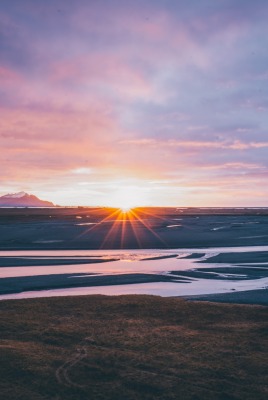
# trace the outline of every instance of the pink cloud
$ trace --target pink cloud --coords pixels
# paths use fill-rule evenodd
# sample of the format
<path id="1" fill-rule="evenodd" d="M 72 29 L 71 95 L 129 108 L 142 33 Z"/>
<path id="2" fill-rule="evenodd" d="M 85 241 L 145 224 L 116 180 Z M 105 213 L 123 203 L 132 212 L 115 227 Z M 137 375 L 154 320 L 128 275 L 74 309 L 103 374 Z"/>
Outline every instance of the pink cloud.
<path id="1" fill-rule="evenodd" d="M 15 71 L 11 69 L 0 65 L 0 79 L 1 85 L 9 84 L 16 85 L 22 82 L 22 78 L 21 78 L 20 74 Z"/>
<path id="2" fill-rule="evenodd" d="M 74 168 L 97 166 L 104 167 L 109 161 L 114 152 L 112 144 L 117 135 L 118 129 L 117 121 L 104 112 L 70 113 L 22 109 L 8 110 L 2 109 L 0 122 L 1 162 L 1 171 L 2 179 L 23 179 L 27 181 L 33 176 L 44 176 L 53 171 L 58 174 Z"/>
<path id="3" fill-rule="evenodd" d="M 156 70 L 163 68 L 177 68 L 181 66 L 196 65 L 203 69 L 205 69 L 213 64 L 211 55 L 207 48 L 200 44 L 199 35 L 192 30 L 190 25 L 177 15 L 173 15 L 168 9 L 159 8 L 145 4 L 142 10 L 138 7 L 124 7 L 114 12 L 99 15 L 100 10 L 96 7 L 84 10 L 76 10 L 72 18 L 72 23 L 75 28 L 87 35 L 99 35 L 109 41 L 111 40 L 111 47 L 105 47 L 105 53 L 107 54 L 116 52 L 122 59 L 129 62 L 138 61 L 142 61 L 142 65 L 146 68 Z M 192 17 L 191 24 L 193 23 L 196 17 Z M 117 38 L 116 42 L 111 38 Z"/>
<path id="4" fill-rule="evenodd" d="M 65 85 L 69 83 L 74 83 L 81 86 L 92 88 L 95 92 L 102 91 L 107 93 L 112 90 L 119 94 L 129 97 L 137 96 L 141 97 L 148 96 L 153 90 L 152 86 L 141 70 L 133 67 L 128 62 L 123 60 L 118 56 L 106 54 L 93 54 L 90 56 L 84 56 L 54 63 L 50 68 L 50 79 L 52 84 L 59 83 Z"/>
<path id="5" fill-rule="evenodd" d="M 255 149 L 264 148 L 268 147 L 268 142 L 243 142 L 238 140 L 230 141 L 200 141 L 196 140 L 194 141 L 182 140 L 178 140 L 170 139 L 166 141 L 148 138 L 142 138 L 138 139 L 128 139 L 121 141 L 122 144 L 141 145 L 149 146 L 156 147 L 154 146 L 172 147 L 176 147 L 185 148 L 190 150 L 201 149 L 223 149 L 240 150 Z"/>

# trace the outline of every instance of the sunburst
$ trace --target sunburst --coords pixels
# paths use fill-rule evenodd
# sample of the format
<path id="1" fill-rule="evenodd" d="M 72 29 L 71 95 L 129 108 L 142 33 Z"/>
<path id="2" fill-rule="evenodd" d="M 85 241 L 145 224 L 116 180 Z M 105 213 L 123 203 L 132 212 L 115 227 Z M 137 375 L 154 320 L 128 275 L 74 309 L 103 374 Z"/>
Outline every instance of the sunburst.
<path id="1" fill-rule="evenodd" d="M 150 220 L 164 219 L 153 213 L 149 213 L 142 208 L 132 208 L 127 206 L 123 206 L 120 208 L 108 210 L 105 217 L 79 235 L 76 239 L 85 235 L 92 231 L 96 230 L 102 224 L 110 223 L 100 246 L 101 249 L 106 248 L 108 244 L 113 249 L 113 243 L 117 241 L 118 245 L 120 241 L 120 248 L 124 249 L 129 239 L 130 234 L 136 242 L 139 248 L 146 246 L 146 232 L 150 235 L 155 237 L 157 241 L 162 243 L 163 247 L 166 247 L 166 243 L 155 231 L 151 224 Z"/>

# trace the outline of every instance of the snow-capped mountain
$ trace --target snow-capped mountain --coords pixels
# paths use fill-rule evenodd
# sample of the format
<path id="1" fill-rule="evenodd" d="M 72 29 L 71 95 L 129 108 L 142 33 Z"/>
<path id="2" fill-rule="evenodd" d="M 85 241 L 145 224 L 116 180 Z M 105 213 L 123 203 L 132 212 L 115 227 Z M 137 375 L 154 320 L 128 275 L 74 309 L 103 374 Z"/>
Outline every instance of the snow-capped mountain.
<path id="1" fill-rule="evenodd" d="M 20 198 L 25 196 L 26 194 L 27 196 L 27 193 L 23 191 L 16 193 L 5 194 L 7 195 L 2 196 L 2 198 Z"/>
<path id="2" fill-rule="evenodd" d="M 42 200 L 35 196 L 21 191 L 22 192 L 7 194 L 5 195 L 0 197 L 0 207 L 54 207 L 54 204 L 51 202 Z"/>

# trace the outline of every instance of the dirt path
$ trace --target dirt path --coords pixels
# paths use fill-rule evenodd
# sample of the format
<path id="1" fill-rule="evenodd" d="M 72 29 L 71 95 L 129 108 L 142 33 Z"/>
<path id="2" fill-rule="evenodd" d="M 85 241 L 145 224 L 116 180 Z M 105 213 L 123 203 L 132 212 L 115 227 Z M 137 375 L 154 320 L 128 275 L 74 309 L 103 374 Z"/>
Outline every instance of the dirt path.
<path id="1" fill-rule="evenodd" d="M 70 379 L 69 374 L 70 370 L 73 368 L 86 357 L 87 357 L 87 350 L 85 346 L 82 345 L 78 347 L 75 355 L 71 357 L 63 364 L 57 369 L 55 375 L 58 382 L 58 383 L 68 387 L 84 387 L 84 385 L 80 385 L 74 382 Z"/>

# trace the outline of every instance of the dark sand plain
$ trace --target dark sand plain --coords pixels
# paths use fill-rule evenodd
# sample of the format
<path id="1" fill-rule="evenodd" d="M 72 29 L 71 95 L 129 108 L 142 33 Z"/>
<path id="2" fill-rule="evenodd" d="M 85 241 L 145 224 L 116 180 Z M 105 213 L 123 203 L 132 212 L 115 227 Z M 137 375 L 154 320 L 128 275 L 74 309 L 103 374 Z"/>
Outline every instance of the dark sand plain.
<path id="1" fill-rule="evenodd" d="M 0 250 L 37 249 L 142 249 L 213 247 L 258 245 L 266 245 L 268 241 L 268 209 L 217 209 L 149 208 L 136 209 L 131 213 L 123 213 L 116 209 L 104 208 L 80 208 L 22 209 L 0 209 Z"/>

